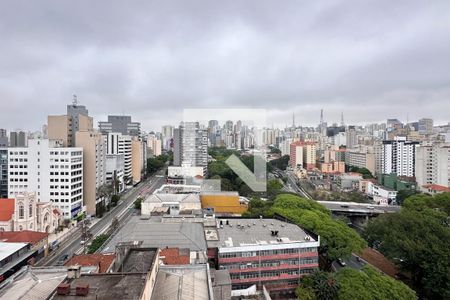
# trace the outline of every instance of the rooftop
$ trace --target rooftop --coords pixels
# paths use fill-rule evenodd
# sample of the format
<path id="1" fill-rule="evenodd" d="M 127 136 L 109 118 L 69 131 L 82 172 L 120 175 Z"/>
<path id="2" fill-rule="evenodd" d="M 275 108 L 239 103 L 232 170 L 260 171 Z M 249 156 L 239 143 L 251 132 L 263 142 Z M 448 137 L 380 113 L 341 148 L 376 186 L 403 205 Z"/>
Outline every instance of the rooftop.
<path id="1" fill-rule="evenodd" d="M 42 232 L 23 230 L 25 231 L 21 231 L 5 232 L 7 231 L 0 232 L 0 241 L 4 242 L 13 243 L 27 243 L 36 244 L 48 237 L 49 233 Z"/>
<path id="2" fill-rule="evenodd" d="M 151 298 L 153 300 L 165 299 L 194 300 L 206 300 L 213 299 L 209 282 L 207 266 L 205 265 L 184 265 L 182 266 L 161 266 L 157 275 L 155 284 Z"/>
<path id="3" fill-rule="evenodd" d="M 116 255 L 114 254 L 88 254 L 84 255 L 79 255 L 73 256 L 70 260 L 65 263 L 66 266 L 78 265 L 83 266 L 98 266 L 99 270 L 98 273 L 103 273 L 107 272 L 109 268 L 110 268 L 116 257 Z"/>
<path id="4" fill-rule="evenodd" d="M 450 188 L 443 186 L 435 184 L 429 184 L 427 185 L 423 185 L 424 188 L 429 189 L 440 192 L 450 192 Z"/>
<path id="5" fill-rule="evenodd" d="M 70 283 L 72 288 L 89 285 L 89 291 L 86 296 L 66 295 L 57 295 L 52 299 L 57 300 L 81 300 L 79 299 L 88 300 L 108 300 L 112 299 L 131 300 L 140 299 L 145 283 L 145 274 L 125 274 L 116 273 L 112 274 L 101 274 L 83 275 L 79 278 L 73 279 Z"/>
<path id="6" fill-rule="evenodd" d="M 141 220 L 138 216 L 134 216 L 121 228 L 109 242 L 102 252 L 106 253 L 114 251 L 117 244 L 121 242 L 141 241 L 143 242 L 142 247 L 153 247 L 162 249 L 167 247 L 172 248 L 187 248 L 193 251 L 206 251 L 206 242 L 203 230 L 203 225 L 199 223 L 189 223 L 185 222 L 175 223 L 168 223 L 152 222 L 152 218 L 149 220 Z"/>
<path id="7" fill-rule="evenodd" d="M 161 250 L 160 251 L 160 260 L 166 265 L 185 265 L 190 263 L 190 256 L 189 249 L 170 248 L 166 248 Z"/>
<path id="8" fill-rule="evenodd" d="M 28 243 L 8 243 L 0 242 L 0 261 L 1 261 L 11 255 L 23 248 L 26 247 L 27 247 Z"/>
<path id="9" fill-rule="evenodd" d="M 27 268 L 23 269 L 23 273 L 17 274 L 17 277 L 8 285 L 0 291 L 0 299 L 10 300 L 23 299 L 33 300 L 34 299 L 47 299 L 51 296 L 58 285 L 65 280 L 67 273 L 67 269 L 64 267 L 48 267 L 44 268 Z"/>
<path id="10" fill-rule="evenodd" d="M 3 198 L 1 198 L 0 201 L 0 221 L 10 221 L 14 212 L 15 206 L 15 199 Z"/>
<path id="11" fill-rule="evenodd" d="M 197 194 L 172 194 L 166 193 L 168 194 L 154 194 L 150 195 L 145 199 L 144 203 L 168 203 L 166 202 L 175 203 L 200 203 L 199 195 Z"/>
<path id="12" fill-rule="evenodd" d="M 217 229 L 219 242 L 209 241 L 212 246 L 217 243 L 217 247 L 222 248 L 256 245 L 281 244 L 299 242 L 312 242 L 316 241 L 313 237 L 306 233 L 303 229 L 296 225 L 278 220 L 274 219 L 222 219 L 222 226 L 219 222 L 219 228 Z M 272 234 L 273 232 L 277 232 L 277 234 Z"/>

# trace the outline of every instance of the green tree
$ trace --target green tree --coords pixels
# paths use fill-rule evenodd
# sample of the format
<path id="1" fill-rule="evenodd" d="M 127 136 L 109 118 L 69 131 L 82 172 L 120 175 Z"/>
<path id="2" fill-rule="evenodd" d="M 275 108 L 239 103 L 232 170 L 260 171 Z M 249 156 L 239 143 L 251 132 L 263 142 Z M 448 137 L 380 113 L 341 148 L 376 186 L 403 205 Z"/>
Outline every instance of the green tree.
<path id="1" fill-rule="evenodd" d="M 339 258 L 344 258 L 348 257 L 354 252 L 361 252 L 366 246 L 365 241 L 352 229 L 345 223 L 340 220 L 336 220 L 331 217 L 331 213 L 323 206 L 312 200 L 306 199 L 290 194 L 282 194 L 278 195 L 272 208 L 273 212 L 285 217 L 306 229 L 314 232 L 321 236 L 321 244 L 319 250 L 322 260 L 324 269 L 329 269 L 333 261 Z"/>
<path id="2" fill-rule="evenodd" d="M 271 208 L 274 202 L 270 201 L 266 201 L 262 200 L 259 198 L 254 198 L 250 200 L 250 201 L 248 210 L 241 216 L 245 217 L 258 218 L 261 216 L 266 217 L 273 217 L 273 212 Z"/>
<path id="3" fill-rule="evenodd" d="M 138 197 L 135 201 L 134 204 L 134 208 L 138 210 L 142 209 L 141 208 L 141 204 L 144 199 L 142 197 Z"/>
<path id="4" fill-rule="evenodd" d="M 267 193 L 266 191 L 267 197 L 268 199 L 272 199 L 272 201 L 279 192 L 280 194 L 280 192 L 283 187 L 282 181 L 281 183 L 280 180 L 276 179 L 272 179 L 267 181 Z"/>
<path id="5" fill-rule="evenodd" d="M 364 300 L 378 299 L 395 300 L 409 300 L 417 298 L 414 291 L 400 281 L 393 279 L 388 276 L 382 274 L 371 267 L 366 266 L 361 270 L 357 270 L 350 268 L 344 268 L 340 269 L 336 276 L 340 287 L 338 293 L 338 299 Z"/>
<path id="6" fill-rule="evenodd" d="M 289 164 L 290 157 L 289 155 L 285 155 L 277 159 L 275 159 L 271 161 L 270 162 L 271 165 L 281 170 L 286 170 L 286 169 Z"/>
<path id="7" fill-rule="evenodd" d="M 88 254 L 90 254 L 94 253 L 108 240 L 109 236 L 108 234 L 101 234 L 94 239 L 91 244 L 88 248 Z"/>
<path id="8" fill-rule="evenodd" d="M 406 199 L 400 212 L 391 214 L 385 214 L 369 222 L 364 235 L 371 246 L 377 249 L 393 261 L 398 264 L 401 269 L 411 274 L 415 288 L 425 297 L 435 299 L 450 299 L 450 250 L 449 246 L 450 236 L 449 218 L 450 206 L 450 193 L 433 196 L 427 195 L 416 195 Z"/>
<path id="9" fill-rule="evenodd" d="M 300 281 L 300 286 L 303 286 L 305 289 L 313 291 L 315 299 L 322 300 L 328 300 L 337 299 L 339 288 L 339 283 L 335 277 L 336 276 L 332 273 L 321 271 L 316 271 L 309 276 L 303 277 Z"/>
<path id="10" fill-rule="evenodd" d="M 312 288 L 303 286 L 304 285 L 300 285 L 296 288 L 295 293 L 296 295 L 298 300 L 316 300 L 315 293 L 314 295 L 314 291 Z"/>

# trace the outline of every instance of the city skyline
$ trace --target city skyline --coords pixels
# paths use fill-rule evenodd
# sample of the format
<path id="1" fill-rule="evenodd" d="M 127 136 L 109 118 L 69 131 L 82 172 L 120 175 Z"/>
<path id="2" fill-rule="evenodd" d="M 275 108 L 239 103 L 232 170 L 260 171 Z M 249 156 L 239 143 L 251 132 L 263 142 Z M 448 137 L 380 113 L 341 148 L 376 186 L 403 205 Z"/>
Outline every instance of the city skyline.
<path id="1" fill-rule="evenodd" d="M 340 123 L 340 115 L 343 110 L 346 122 L 353 124 L 381 122 L 388 118 L 415 120 L 424 117 L 432 117 L 436 124 L 447 124 L 450 105 L 448 45 L 449 3 L 445 1 L 432 2 L 408 1 L 406 11 L 402 2 L 361 3 L 357 1 L 337 1 L 326 3 L 303 3 L 301 10 L 297 1 L 279 3 L 263 2 L 229 2 L 218 5 L 205 1 L 197 1 L 193 4 L 176 2 L 130 4 L 97 2 L 94 7 L 76 3 L 56 3 L 41 1 L 25 7 L 19 2 L 0 4 L 1 22 L 9 26 L 0 26 L 2 38 L 0 63 L 1 69 L 0 97 L 2 102 L 2 120 L 6 128 L 38 129 L 45 121 L 46 114 L 36 114 L 36 107 L 50 114 L 59 114 L 61 106 L 69 102 L 73 93 L 78 94 L 80 104 L 87 106 L 96 120 L 104 120 L 107 114 L 126 114 L 141 122 L 144 130 L 157 130 L 169 120 L 181 120 L 182 108 L 266 108 L 270 113 L 269 122 L 281 127 L 290 124 L 292 111 L 296 112 L 298 123 L 313 125 L 318 123 L 320 109 L 324 109 L 327 123 Z"/>

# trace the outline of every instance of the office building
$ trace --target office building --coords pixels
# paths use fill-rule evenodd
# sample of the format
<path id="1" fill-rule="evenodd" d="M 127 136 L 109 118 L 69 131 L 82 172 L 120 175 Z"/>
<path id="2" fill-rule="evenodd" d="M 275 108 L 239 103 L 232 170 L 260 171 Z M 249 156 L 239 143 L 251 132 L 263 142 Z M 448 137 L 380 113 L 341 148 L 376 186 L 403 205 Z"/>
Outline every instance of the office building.
<path id="1" fill-rule="evenodd" d="M 423 118 L 418 121 L 418 130 L 420 134 L 429 134 L 433 133 L 433 119 L 427 118 Z"/>
<path id="2" fill-rule="evenodd" d="M 5 129 L 1 129 L 0 127 L 0 147 L 8 147 L 9 145 L 9 141 L 7 133 Z"/>
<path id="3" fill-rule="evenodd" d="M 72 147 L 76 145 L 76 132 L 81 131 L 93 131 L 93 118 L 89 116 L 88 111 L 84 105 L 78 105 L 77 101 L 75 96 L 73 103 L 67 106 L 67 110 L 66 115 L 56 115 L 48 116 L 47 135 L 48 139 L 61 140 L 64 147 Z"/>
<path id="4" fill-rule="evenodd" d="M 416 171 L 416 180 L 419 188 L 425 185 L 429 185 L 433 184 L 445 187 L 450 187 L 450 144 L 435 144 L 433 145 L 423 145 L 417 148 L 416 161 L 415 167 Z"/>
<path id="5" fill-rule="evenodd" d="M 346 145 L 347 149 L 350 149 L 356 147 L 358 144 L 358 139 L 356 130 L 355 126 L 348 126 L 346 133 Z"/>
<path id="6" fill-rule="evenodd" d="M 8 149 L 6 148 L 0 148 L 0 198 L 7 198 L 8 196 Z"/>
<path id="7" fill-rule="evenodd" d="M 124 174 L 124 154 L 106 154 L 106 183 L 112 185 L 115 189 L 115 193 L 121 193 L 125 189 Z"/>
<path id="8" fill-rule="evenodd" d="M 265 287 L 271 296 L 275 297 L 280 293 L 294 292 L 301 277 L 310 274 L 318 269 L 318 248 L 320 244 L 320 237 L 305 231 L 297 225 L 274 219 L 217 219 L 216 233 L 213 229 L 207 236 L 209 262 L 214 262 L 219 270 L 229 270 L 233 290 L 245 289 L 254 286 L 260 291 Z"/>
<path id="9" fill-rule="evenodd" d="M 345 163 L 346 165 L 360 168 L 365 168 L 369 170 L 372 174 L 375 174 L 375 155 L 372 150 L 368 149 L 350 149 L 345 152 Z"/>
<path id="10" fill-rule="evenodd" d="M 114 154 L 122 154 L 124 157 L 124 177 L 125 185 L 131 185 L 133 180 L 132 175 L 132 137 L 127 135 L 123 135 L 120 133 L 108 133 L 106 137 L 107 137 L 107 155 Z"/>
<path id="11" fill-rule="evenodd" d="M 174 130 L 174 166 L 193 167 L 203 167 L 205 176 L 207 172 L 208 152 L 207 146 L 208 144 L 207 131 L 199 128 L 199 124 L 192 122 L 186 122 L 180 125 L 177 129 Z"/>
<path id="12" fill-rule="evenodd" d="M 107 205 L 106 199 L 101 198 L 97 189 L 106 183 L 106 138 L 100 134 L 102 133 L 91 131 L 78 131 L 76 134 L 76 147 L 83 148 L 83 194 L 84 204 L 86 208 L 86 213 L 89 215 L 96 215 L 96 207 L 100 204 Z"/>
<path id="13" fill-rule="evenodd" d="M 26 136 L 25 132 L 21 131 L 14 131 L 10 132 L 9 146 L 12 147 L 26 147 Z"/>
<path id="14" fill-rule="evenodd" d="M 65 218 L 71 218 L 82 212 L 83 206 L 83 149 L 76 147 L 63 147 L 62 141 L 49 140 L 45 139 L 37 140 L 29 140 L 29 147 L 8 148 L 8 198 L 14 198 L 18 193 L 29 192 L 37 192 L 37 202 L 44 202 L 51 201 L 59 208 Z"/>
<path id="15" fill-rule="evenodd" d="M 397 136 L 394 140 L 386 140 L 382 142 L 382 147 L 379 159 L 381 160 L 381 174 L 389 174 L 394 173 L 398 176 L 406 176 L 411 177 L 415 176 L 415 169 L 416 149 L 420 142 L 411 141 L 407 141 L 405 137 L 401 137 Z"/>
<path id="16" fill-rule="evenodd" d="M 107 122 L 101 121 L 98 123 L 99 129 L 103 134 L 114 133 L 120 133 L 123 135 L 136 136 L 140 136 L 141 132 L 140 123 L 138 122 L 132 122 L 131 116 L 110 115 Z"/>

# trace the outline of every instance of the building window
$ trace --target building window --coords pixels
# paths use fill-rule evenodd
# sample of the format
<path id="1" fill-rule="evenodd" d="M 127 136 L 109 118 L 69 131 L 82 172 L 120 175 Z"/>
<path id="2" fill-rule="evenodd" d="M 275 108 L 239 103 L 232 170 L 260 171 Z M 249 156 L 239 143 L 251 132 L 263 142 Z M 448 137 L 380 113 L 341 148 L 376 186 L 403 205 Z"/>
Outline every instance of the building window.
<path id="1" fill-rule="evenodd" d="M 29 217 L 33 217 L 33 205 L 31 202 L 29 205 Z"/>
<path id="2" fill-rule="evenodd" d="M 24 218 L 24 206 L 21 202 L 21 204 L 19 204 L 19 218 L 22 219 Z"/>

